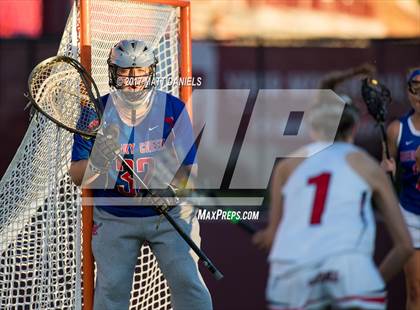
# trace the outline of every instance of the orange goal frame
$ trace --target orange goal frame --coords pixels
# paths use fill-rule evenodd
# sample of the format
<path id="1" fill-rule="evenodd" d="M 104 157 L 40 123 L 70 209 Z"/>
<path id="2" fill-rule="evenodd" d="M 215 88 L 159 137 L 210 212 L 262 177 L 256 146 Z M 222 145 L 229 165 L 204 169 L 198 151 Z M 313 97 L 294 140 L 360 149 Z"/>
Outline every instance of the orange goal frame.
<path id="1" fill-rule="evenodd" d="M 93 196 L 89 189 L 83 189 L 82 192 L 82 235 L 83 245 L 82 249 L 83 257 L 82 271 L 83 291 L 83 310 L 93 310 L 94 283 L 94 261 L 91 248 L 93 217 L 93 210 L 92 201 L 88 199 Z M 181 46 L 180 51 L 180 76 L 187 78 L 192 77 L 191 30 L 190 12 L 191 8 L 189 0 L 135 0 L 142 3 L 166 5 L 180 8 L 180 42 Z M 91 44 L 90 21 L 90 0 L 80 0 L 80 54 L 81 64 L 91 73 Z M 192 117 L 192 106 L 190 101 L 192 90 L 192 86 L 188 85 L 180 87 L 180 99 L 184 102 L 191 117 Z"/>

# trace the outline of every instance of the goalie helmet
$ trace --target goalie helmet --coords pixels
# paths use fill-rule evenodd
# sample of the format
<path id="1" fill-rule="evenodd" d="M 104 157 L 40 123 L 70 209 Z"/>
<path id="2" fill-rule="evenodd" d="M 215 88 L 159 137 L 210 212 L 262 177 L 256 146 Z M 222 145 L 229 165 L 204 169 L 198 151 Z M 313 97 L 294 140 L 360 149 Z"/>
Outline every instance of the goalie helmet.
<path id="1" fill-rule="evenodd" d="M 146 86 L 148 88 L 152 87 L 157 63 L 157 60 L 152 50 L 148 48 L 145 42 L 140 40 L 122 40 L 115 45 L 111 50 L 108 58 L 109 74 L 109 85 L 118 89 L 122 87 L 117 82 L 117 71 L 118 67 L 123 68 L 150 68 L 150 74 L 149 72 L 150 79 Z"/>
<path id="2" fill-rule="evenodd" d="M 138 40 L 122 40 L 115 45 L 110 51 L 108 59 L 109 84 L 113 92 L 119 99 L 123 101 L 124 105 L 132 109 L 144 108 L 151 104 L 150 102 L 155 84 L 155 75 L 157 60 L 152 50 L 148 47 L 144 41 Z M 117 74 L 118 68 L 149 68 L 148 78 L 144 79 L 144 77 L 129 76 L 122 77 Z M 129 81 L 128 85 L 141 85 L 145 86 L 140 89 L 128 89 L 123 85 L 126 85 L 125 80 Z M 141 84 L 137 82 L 142 80 Z"/>

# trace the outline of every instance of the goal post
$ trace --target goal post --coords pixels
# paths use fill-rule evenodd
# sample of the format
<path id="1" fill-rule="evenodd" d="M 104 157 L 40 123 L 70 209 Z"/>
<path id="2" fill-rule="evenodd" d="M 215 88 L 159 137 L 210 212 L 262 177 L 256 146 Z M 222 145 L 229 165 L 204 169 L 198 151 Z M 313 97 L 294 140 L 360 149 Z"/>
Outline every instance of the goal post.
<path id="1" fill-rule="evenodd" d="M 92 209 L 84 197 L 91 197 L 73 184 L 68 172 L 71 160 L 73 135 L 38 113 L 33 119 L 14 157 L 0 183 L 0 310 L 29 309 L 93 310 L 94 264 L 90 246 L 92 233 Z M 61 40 L 58 54 L 77 58 L 91 73 L 102 95 L 109 91 L 107 59 L 111 46 L 123 39 L 142 39 L 155 51 L 159 62 L 156 71 L 157 77 L 188 78 L 192 76 L 191 63 L 190 3 L 186 0 L 75 0 Z M 133 279 L 130 309 L 171 309 L 169 288 L 148 245 L 139 250 L 139 256 Z M 188 112 L 192 115 L 190 100 L 191 86 L 168 85 L 158 83 L 159 89 L 181 98 L 187 105 Z"/>
<path id="2" fill-rule="evenodd" d="M 93 218 L 93 206 L 87 201 L 86 197 L 93 197 L 93 191 L 87 188 L 82 190 L 82 207 L 81 211 L 82 223 L 82 249 L 83 262 L 82 266 L 83 290 L 83 310 L 93 310 L 94 286 L 94 279 L 95 275 L 94 270 L 94 260 L 91 247 L 92 238 Z M 80 46 L 80 61 L 83 67 L 91 74 L 91 43 L 90 20 L 90 0 L 86 0 L 79 3 L 80 24 L 79 28 Z"/>

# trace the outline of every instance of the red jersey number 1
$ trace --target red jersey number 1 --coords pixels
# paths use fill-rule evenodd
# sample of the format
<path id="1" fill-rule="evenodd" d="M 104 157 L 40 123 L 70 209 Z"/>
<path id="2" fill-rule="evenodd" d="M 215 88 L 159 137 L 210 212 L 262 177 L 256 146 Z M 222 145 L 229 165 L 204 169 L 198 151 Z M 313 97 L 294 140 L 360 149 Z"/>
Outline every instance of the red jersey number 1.
<path id="1" fill-rule="evenodd" d="M 322 213 L 323 215 L 327 195 L 331 174 L 329 173 L 323 173 L 319 175 L 308 179 L 308 185 L 315 185 L 316 189 L 315 196 L 313 203 L 312 212 L 310 220 L 310 225 L 317 225 L 321 223 Z"/>

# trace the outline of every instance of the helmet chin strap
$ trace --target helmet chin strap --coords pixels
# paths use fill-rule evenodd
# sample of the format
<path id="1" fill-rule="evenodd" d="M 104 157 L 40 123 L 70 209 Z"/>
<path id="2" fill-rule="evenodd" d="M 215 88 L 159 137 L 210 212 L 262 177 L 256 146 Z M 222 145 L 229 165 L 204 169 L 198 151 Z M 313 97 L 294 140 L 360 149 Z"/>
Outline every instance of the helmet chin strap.
<path id="1" fill-rule="evenodd" d="M 153 99 L 155 92 L 154 88 L 152 88 L 140 91 L 126 91 L 114 88 L 110 91 L 115 105 L 123 121 L 130 125 L 134 126 L 141 122 L 143 118 L 147 115 L 152 105 Z"/>

